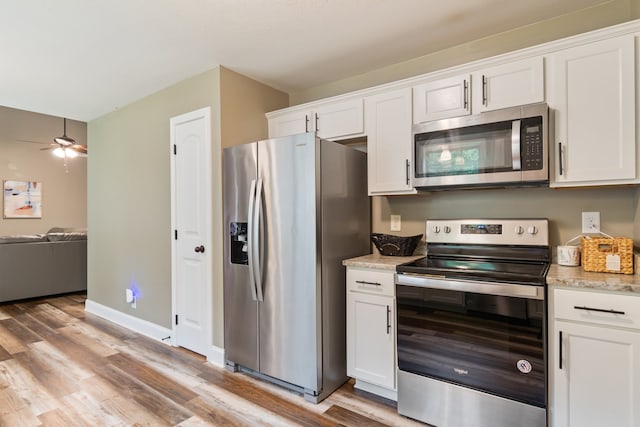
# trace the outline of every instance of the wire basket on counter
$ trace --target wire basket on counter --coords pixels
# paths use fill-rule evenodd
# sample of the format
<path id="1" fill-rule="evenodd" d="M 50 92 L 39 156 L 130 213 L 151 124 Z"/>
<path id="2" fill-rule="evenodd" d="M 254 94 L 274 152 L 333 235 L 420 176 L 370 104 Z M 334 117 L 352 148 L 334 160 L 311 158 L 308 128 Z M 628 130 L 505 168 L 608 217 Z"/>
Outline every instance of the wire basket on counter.
<path id="1" fill-rule="evenodd" d="M 597 237 L 587 236 L 581 238 L 582 250 L 582 264 L 585 271 L 629 274 L 633 274 L 634 270 L 633 265 L 633 242 L 631 238 L 615 237 Z"/>
<path id="2" fill-rule="evenodd" d="M 381 255 L 390 256 L 411 256 L 415 250 L 423 235 L 422 234 L 413 236 L 406 237 L 377 233 L 371 233 L 371 240 L 379 251 Z"/>

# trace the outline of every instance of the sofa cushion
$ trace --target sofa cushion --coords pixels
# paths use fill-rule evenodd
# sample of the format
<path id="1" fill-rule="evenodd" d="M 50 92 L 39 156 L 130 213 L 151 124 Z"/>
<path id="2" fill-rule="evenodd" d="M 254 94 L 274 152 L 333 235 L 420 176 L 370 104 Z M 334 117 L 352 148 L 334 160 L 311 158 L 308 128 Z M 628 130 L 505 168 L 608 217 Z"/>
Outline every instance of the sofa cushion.
<path id="1" fill-rule="evenodd" d="M 47 241 L 47 236 L 43 234 L 25 235 L 12 235 L 0 236 L 0 244 L 11 243 L 21 243 L 40 242 Z"/>

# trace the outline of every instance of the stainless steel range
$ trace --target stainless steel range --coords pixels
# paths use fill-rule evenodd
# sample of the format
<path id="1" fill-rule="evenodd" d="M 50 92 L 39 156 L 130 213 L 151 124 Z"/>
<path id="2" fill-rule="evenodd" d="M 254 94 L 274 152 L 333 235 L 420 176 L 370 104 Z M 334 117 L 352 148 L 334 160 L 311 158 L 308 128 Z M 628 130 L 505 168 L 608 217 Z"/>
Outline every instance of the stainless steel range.
<path id="1" fill-rule="evenodd" d="M 545 426 L 547 401 L 546 348 L 546 293 L 545 278 L 550 264 L 550 249 L 548 241 L 548 221 L 544 219 L 472 219 L 468 220 L 440 220 L 426 221 L 427 257 L 398 267 L 396 276 L 398 379 L 398 413 L 440 427 Z"/>

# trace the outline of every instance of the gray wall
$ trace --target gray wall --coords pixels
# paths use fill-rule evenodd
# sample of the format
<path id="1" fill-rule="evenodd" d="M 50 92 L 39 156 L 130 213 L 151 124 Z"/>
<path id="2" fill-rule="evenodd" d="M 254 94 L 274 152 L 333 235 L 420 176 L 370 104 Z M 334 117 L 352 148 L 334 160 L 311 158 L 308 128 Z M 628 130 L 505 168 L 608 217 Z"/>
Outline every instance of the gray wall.
<path id="1" fill-rule="evenodd" d="M 53 137 L 63 135 L 63 118 L 4 107 L 0 107 L 0 180 L 13 180 L 38 181 L 42 183 L 42 219 L 5 219 L 0 214 L 0 235 L 39 233 L 43 233 L 52 227 L 66 227 L 83 228 L 87 226 L 86 197 L 87 158 L 81 157 L 67 160 L 67 171 L 65 171 L 64 160 L 54 156 L 50 150 L 40 151 L 53 141 Z M 81 144 L 86 144 L 87 125 L 83 122 L 67 120 L 67 134 Z"/>
<path id="2" fill-rule="evenodd" d="M 227 69 L 220 67 L 184 81 L 88 123 L 88 136 L 95 150 L 89 158 L 89 181 L 88 219 L 91 232 L 88 248 L 88 299 L 98 303 L 167 328 L 171 328 L 171 230 L 169 121 L 171 117 L 209 106 L 212 112 L 213 246 L 211 250 L 213 262 L 213 344 L 223 347 L 222 266 L 222 196 L 221 147 L 264 138 L 267 134 L 265 112 L 287 106 L 288 96 Z M 125 303 L 125 290 L 134 281 L 141 293 L 135 310 Z"/>

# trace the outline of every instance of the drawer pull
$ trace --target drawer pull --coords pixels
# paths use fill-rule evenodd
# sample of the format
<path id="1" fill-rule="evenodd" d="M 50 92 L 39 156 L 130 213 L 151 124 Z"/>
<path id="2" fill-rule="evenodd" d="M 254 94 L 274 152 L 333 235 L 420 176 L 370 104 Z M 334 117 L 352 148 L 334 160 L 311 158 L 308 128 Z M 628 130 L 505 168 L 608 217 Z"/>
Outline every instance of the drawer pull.
<path id="1" fill-rule="evenodd" d="M 359 284 L 373 285 L 378 286 L 382 286 L 382 284 L 381 283 L 373 282 L 358 280 L 355 282 Z"/>
<path id="2" fill-rule="evenodd" d="M 614 314 L 625 315 L 625 311 L 619 311 L 611 309 L 608 310 L 604 309 L 593 308 L 585 306 L 579 307 L 581 306 L 574 306 L 574 309 L 579 310 L 593 311 L 598 312 Z"/>

